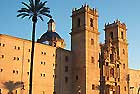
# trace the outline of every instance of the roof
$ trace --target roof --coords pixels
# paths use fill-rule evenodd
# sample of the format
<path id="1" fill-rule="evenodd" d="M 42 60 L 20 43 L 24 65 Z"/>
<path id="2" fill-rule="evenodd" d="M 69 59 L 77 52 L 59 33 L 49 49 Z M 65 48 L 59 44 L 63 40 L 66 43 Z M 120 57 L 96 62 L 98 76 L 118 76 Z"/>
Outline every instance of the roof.
<path id="1" fill-rule="evenodd" d="M 52 32 L 46 31 L 48 32 L 44 33 L 38 41 L 38 42 L 42 42 L 41 43 L 45 41 L 50 41 L 63 40 L 56 32 Z"/>

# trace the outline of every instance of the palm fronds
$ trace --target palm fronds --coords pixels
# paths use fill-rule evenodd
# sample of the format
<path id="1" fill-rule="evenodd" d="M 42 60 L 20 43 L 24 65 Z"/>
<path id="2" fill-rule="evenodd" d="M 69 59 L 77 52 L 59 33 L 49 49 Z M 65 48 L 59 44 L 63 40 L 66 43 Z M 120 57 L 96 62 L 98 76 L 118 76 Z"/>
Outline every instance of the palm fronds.
<path id="1" fill-rule="evenodd" d="M 51 8 L 45 7 L 45 3 L 46 5 L 47 1 L 42 2 L 39 0 L 34 0 L 36 1 L 32 0 L 29 0 L 29 4 L 28 4 L 24 2 L 21 3 L 26 7 L 19 9 L 21 10 L 16 11 L 20 13 L 16 16 L 19 17 L 23 18 L 28 16 L 29 18 L 29 19 L 33 17 L 34 15 L 34 17 L 38 17 L 43 21 L 44 21 L 42 16 L 46 16 L 50 18 L 51 18 L 53 17 L 49 14 L 50 12 L 49 8 L 50 9 Z"/>

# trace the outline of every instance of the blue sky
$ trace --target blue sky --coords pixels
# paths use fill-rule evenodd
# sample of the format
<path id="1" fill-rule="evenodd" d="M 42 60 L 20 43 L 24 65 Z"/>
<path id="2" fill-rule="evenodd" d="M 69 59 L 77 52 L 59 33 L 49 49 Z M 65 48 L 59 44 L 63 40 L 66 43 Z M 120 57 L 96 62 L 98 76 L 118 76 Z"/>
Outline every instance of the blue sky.
<path id="1" fill-rule="evenodd" d="M 71 14 L 72 8 L 80 8 L 84 3 L 88 4 L 92 8 L 97 8 L 99 13 L 99 26 L 100 38 L 100 42 L 104 42 L 104 33 L 103 28 L 104 30 L 104 24 L 110 22 L 111 24 L 114 20 L 118 19 L 127 24 L 127 34 L 129 45 L 129 67 L 131 68 L 140 69 L 140 42 L 140 4 L 140 0 L 48 0 L 47 6 L 50 7 L 51 14 L 56 22 L 56 30 L 60 35 L 63 39 L 64 37 L 67 47 L 65 48 L 70 49 L 70 37 L 69 33 L 71 32 Z M 17 10 L 22 7 L 21 2 L 23 1 L 28 2 L 28 0 L 1 0 L 0 5 L 0 33 L 18 37 L 31 40 L 32 23 L 31 22 L 28 18 L 22 19 L 16 17 L 17 13 Z M 39 20 L 37 24 L 36 35 L 36 39 L 38 39 L 43 33 L 47 31 L 47 21 L 50 19 L 46 18 L 44 22 L 40 21 Z"/>

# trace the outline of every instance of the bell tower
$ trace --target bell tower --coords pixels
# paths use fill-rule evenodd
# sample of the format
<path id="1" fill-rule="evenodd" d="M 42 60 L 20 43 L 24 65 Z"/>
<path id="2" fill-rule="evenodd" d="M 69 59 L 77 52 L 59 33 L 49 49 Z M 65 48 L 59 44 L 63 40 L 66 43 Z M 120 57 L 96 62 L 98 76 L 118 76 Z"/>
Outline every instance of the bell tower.
<path id="1" fill-rule="evenodd" d="M 120 92 L 116 94 L 128 94 L 129 89 L 128 84 L 128 73 L 127 75 L 128 71 L 128 48 L 127 35 L 126 36 L 127 31 L 126 26 L 123 22 L 122 24 L 119 20 L 115 20 L 117 21 L 113 21 L 115 22 L 111 24 L 105 24 L 105 43 L 109 48 L 110 44 L 112 45 L 111 48 L 112 50 L 115 46 L 116 52 L 115 51 L 114 53 L 116 53 L 117 57 L 116 57 L 118 60 L 116 61 L 119 61 L 117 65 L 117 62 L 113 63 L 115 64 L 106 65 L 108 66 L 113 65 L 115 66 L 111 68 L 117 69 L 118 72 L 116 73 L 119 73 L 119 78 L 117 75 L 117 77 L 115 76 L 111 78 L 114 78 L 114 85 L 115 87 L 118 86 L 118 88 L 111 91 L 109 92 Z M 113 56 L 113 52 L 111 52 L 110 57 L 110 64 L 115 58 L 115 56 L 114 54 Z M 115 69 L 114 71 L 110 71 L 109 73 L 108 80 L 111 80 L 109 79 L 112 74 L 116 75 L 115 74 Z M 119 68 L 119 72 L 118 70 Z"/>
<path id="2" fill-rule="evenodd" d="M 99 38 L 98 25 L 98 13 L 96 9 L 92 9 L 87 5 L 83 5 L 82 7 L 78 9 L 74 8 L 72 12 L 72 26 L 71 39 L 72 44 L 71 49 L 72 49 L 73 69 L 73 94 L 96 94 L 100 91 L 96 88 L 98 88 L 99 82 L 99 65 L 98 61 L 99 47 L 98 36 Z"/>

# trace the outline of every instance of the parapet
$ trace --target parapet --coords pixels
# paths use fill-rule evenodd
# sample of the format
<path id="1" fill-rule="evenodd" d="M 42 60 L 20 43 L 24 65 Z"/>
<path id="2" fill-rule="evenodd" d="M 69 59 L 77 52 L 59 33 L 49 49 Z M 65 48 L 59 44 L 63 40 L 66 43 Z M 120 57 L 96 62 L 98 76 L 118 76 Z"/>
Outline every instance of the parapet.
<path id="1" fill-rule="evenodd" d="M 117 20 L 110 24 L 111 23 L 106 24 L 105 22 L 105 29 L 118 26 L 119 27 L 125 30 L 127 30 L 126 25 L 125 23 L 121 23 L 121 20 L 120 22 L 117 18 Z"/>
<path id="2" fill-rule="evenodd" d="M 98 12 L 96 8 L 90 8 L 89 5 L 85 4 L 83 5 L 79 8 L 77 9 L 78 8 L 74 8 L 72 9 L 72 13 L 73 17 L 75 15 L 77 15 L 77 13 L 88 12 L 93 15 L 97 16 L 98 18 Z"/>

